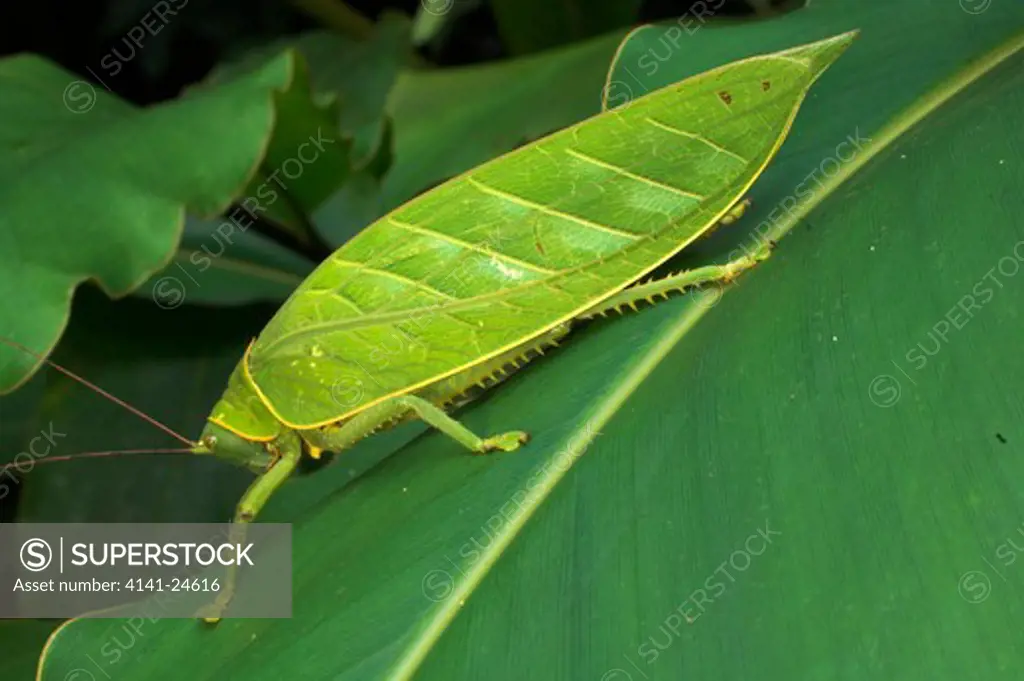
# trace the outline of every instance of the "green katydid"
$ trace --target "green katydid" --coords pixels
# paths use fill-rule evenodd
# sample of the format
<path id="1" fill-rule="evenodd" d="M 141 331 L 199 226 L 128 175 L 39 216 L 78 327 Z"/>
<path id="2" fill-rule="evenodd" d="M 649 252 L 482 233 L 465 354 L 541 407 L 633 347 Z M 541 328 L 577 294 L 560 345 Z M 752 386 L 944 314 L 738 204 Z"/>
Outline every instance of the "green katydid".
<path id="1" fill-rule="evenodd" d="M 747 206 L 742 198 L 779 149 L 810 86 L 856 37 L 854 31 L 810 44 L 729 64 L 661 89 L 492 160 L 425 193 L 379 219 L 324 261 L 294 292 L 243 354 L 192 453 L 218 456 L 259 474 L 238 504 L 233 525 L 240 534 L 306 456 L 318 458 L 323 451 L 340 452 L 366 436 L 410 418 L 420 418 L 473 452 L 513 451 L 528 440 L 518 429 L 481 438 L 446 413 L 564 337 L 576 321 L 694 286 L 728 282 L 769 255 L 769 243 L 726 264 L 703 267 L 642 284 L 637 282 L 718 224 L 732 222 Z M 204 617 L 216 622 L 233 595 L 234 575 Z"/>

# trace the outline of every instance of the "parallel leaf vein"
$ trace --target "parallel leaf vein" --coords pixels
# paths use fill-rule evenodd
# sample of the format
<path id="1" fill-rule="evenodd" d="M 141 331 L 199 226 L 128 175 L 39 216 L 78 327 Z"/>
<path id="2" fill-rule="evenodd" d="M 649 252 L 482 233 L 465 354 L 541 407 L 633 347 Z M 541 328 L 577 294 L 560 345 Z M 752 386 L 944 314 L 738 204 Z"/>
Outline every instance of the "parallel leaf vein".
<path id="1" fill-rule="evenodd" d="M 527 199 L 490 186 L 472 177 L 467 176 L 467 182 L 482 192 L 530 209 L 570 221 L 583 226 L 602 232 L 631 239 L 640 239 L 646 235 L 636 233 L 595 222 Z"/>
<path id="2" fill-rule="evenodd" d="M 440 297 L 450 300 L 456 300 L 457 298 L 432 286 L 399 273 L 373 267 L 363 263 L 346 260 L 342 258 L 336 257 L 331 260 L 336 264 L 353 267 L 406 284 L 411 285 L 419 289 Z"/>
<path id="3" fill-rule="evenodd" d="M 561 271 L 548 269 L 488 248 L 484 246 L 460 239 L 456 237 L 422 226 L 400 221 L 389 216 L 388 222 L 394 226 L 438 239 L 482 254 L 500 261 L 504 261 L 521 268 L 548 275 L 557 274 Z"/>
<path id="4" fill-rule="evenodd" d="M 740 155 L 735 153 L 697 133 L 693 133 L 674 127 L 650 117 L 645 117 L 644 120 L 650 124 L 662 130 L 698 141 L 745 164 L 750 164 L 749 160 Z"/>
<path id="5" fill-rule="evenodd" d="M 353 301 L 336 290 L 332 289 L 310 289 L 307 293 L 314 295 L 323 295 L 334 298 L 347 304 L 359 315 L 364 315 L 365 311 Z"/>
<path id="6" fill-rule="evenodd" d="M 810 62 L 789 56 L 780 54 L 770 56 L 774 58 L 796 64 L 800 66 L 804 69 L 809 71 L 811 67 Z"/>
<path id="7" fill-rule="evenodd" d="M 575 149 L 568 148 L 564 151 L 569 155 L 587 163 L 601 167 L 620 175 L 631 179 L 681 196 L 699 201 L 703 201 L 706 197 L 650 178 L 633 173 L 623 168 L 588 155 Z"/>

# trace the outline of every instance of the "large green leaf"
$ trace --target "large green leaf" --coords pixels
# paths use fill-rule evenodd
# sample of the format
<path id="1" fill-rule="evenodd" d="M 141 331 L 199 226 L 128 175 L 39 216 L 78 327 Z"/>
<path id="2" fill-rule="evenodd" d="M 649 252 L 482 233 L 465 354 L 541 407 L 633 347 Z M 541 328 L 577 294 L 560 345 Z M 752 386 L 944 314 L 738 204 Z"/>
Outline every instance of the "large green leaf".
<path id="1" fill-rule="evenodd" d="M 1014 562 L 1024 495 L 1010 483 L 1024 472 L 1009 454 L 1022 435 L 1014 386 L 1024 378 L 1019 352 L 1021 295 L 1012 273 L 1024 250 L 1016 223 L 1024 148 L 1015 114 L 1023 103 L 1021 44 L 1021 11 L 1004 5 L 1002 15 L 954 17 L 926 26 L 936 50 L 900 53 L 902 18 L 889 7 L 863 13 L 862 38 L 805 106 L 811 123 L 756 188 L 752 219 L 776 236 L 821 202 L 769 263 L 749 277 L 693 330 L 605 429 L 586 457 L 512 546 L 440 640 L 417 675 L 418 679 L 552 677 L 624 681 L 646 679 L 904 679 L 1017 678 L 1022 637 L 1015 623 L 1024 607 Z M 875 125 L 954 63 L 1017 31 L 1015 41 L 982 65 L 995 70 L 975 83 L 969 70 L 883 131 Z M 858 127 L 872 142 L 836 174 L 837 143 Z M 654 83 L 686 73 L 707 46 L 695 46 Z M 874 161 L 833 193 L 834 187 L 876 152 Z M 983 307 L 966 314 L 956 308 L 966 295 Z M 778 208 L 799 197 L 800 211 L 788 216 Z M 643 54 L 665 35 L 659 31 L 637 49 Z M 831 15 L 823 8 L 813 16 L 818 31 Z M 996 281 L 975 289 L 995 267 Z M 928 118 L 903 135 L 920 113 Z M 683 303 L 681 314 L 701 312 Z"/>
<path id="2" fill-rule="evenodd" d="M 73 290 L 82 280 L 93 279 L 111 296 L 125 296 L 169 260 L 181 236 L 185 209 L 210 216 L 223 209 L 251 177 L 265 149 L 273 120 L 273 93 L 288 86 L 294 66 L 291 55 L 284 55 L 247 77 L 216 89 L 142 111 L 73 79 L 68 73 L 34 56 L 19 56 L 0 61 L 0 145 L 6 153 L 0 168 L 0 293 L 0 333 L 40 352 L 49 352 L 65 326 Z M 0 390 L 8 390 L 24 381 L 39 363 L 32 357 L 6 346 L 0 348 Z M 65 106 L 57 106 L 63 92 Z"/>
<path id="3" fill-rule="evenodd" d="M 802 205 L 819 207 L 804 223 L 815 227 L 783 241 L 776 255 L 681 340 L 706 310 L 688 299 L 584 330 L 566 350 L 533 366 L 464 417 L 480 433 L 526 426 L 536 437 L 529 447 L 506 457 L 467 458 L 440 435 L 424 438 L 335 497 L 323 494 L 346 477 L 334 469 L 294 483 L 274 500 L 265 519 L 296 521 L 296 618 L 290 622 L 228 621 L 212 632 L 189 622 L 159 622 L 112 666 L 106 656 L 98 662 L 113 679 L 168 678 L 193 672 L 180 650 L 203 651 L 209 674 L 230 678 L 409 678 L 418 668 L 420 678 L 743 678 L 755 672 L 769 678 L 1014 678 L 1019 644 L 1014 617 L 1021 609 L 1010 583 L 1000 602 L 966 603 L 956 591 L 959 576 L 990 561 L 1019 523 L 1021 498 L 1006 481 L 1022 471 L 1011 461 L 993 454 L 1017 441 L 1012 386 L 1022 372 L 1013 341 L 1020 336 L 1012 291 L 986 305 L 993 315 L 975 327 L 995 350 L 988 359 L 971 342 L 947 343 L 930 387 L 907 386 L 895 410 L 872 405 L 890 357 L 902 358 L 1019 240 L 1008 212 L 986 192 L 1015 201 L 1022 151 L 1012 117 L 1019 88 L 1020 58 L 967 88 L 946 104 L 933 98 L 924 124 L 900 141 L 879 128 L 987 48 L 1005 40 L 1024 23 L 1017 5 L 994 4 L 977 16 L 923 0 L 903 6 L 864 6 L 852 17 L 845 3 L 820 3 L 777 22 L 699 34 L 672 60 L 674 75 L 851 28 L 863 29 L 861 40 L 820 84 L 797 121 L 793 138 L 756 188 L 751 225 L 768 218 L 849 135 L 860 134 L 874 162 L 836 193 L 828 184 Z M 60 679 L 118 631 L 119 622 L 78 621 L 61 630 L 45 659 L 43 679 Z M 689 626 L 680 606 L 760 530 L 782 533 L 717 593 Z M 952 157 L 989 169 L 965 192 L 962 178 L 944 170 Z M 652 638 L 671 644 L 650 665 L 637 648 Z M 541 509 L 536 507 L 584 450 L 584 456 Z M 794 223 L 776 210 L 777 231 Z M 657 76 L 672 82 L 667 62 Z"/>

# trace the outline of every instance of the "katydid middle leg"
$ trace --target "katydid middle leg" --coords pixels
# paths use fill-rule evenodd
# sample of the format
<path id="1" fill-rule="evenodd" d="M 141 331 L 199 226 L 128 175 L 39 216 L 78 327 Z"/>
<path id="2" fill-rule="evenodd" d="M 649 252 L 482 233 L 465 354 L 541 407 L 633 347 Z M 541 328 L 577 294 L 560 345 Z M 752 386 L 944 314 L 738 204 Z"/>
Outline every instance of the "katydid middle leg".
<path id="1" fill-rule="evenodd" d="M 718 222 L 715 226 L 727 226 L 732 224 L 741 218 L 752 203 L 747 196 L 735 204 Z"/>
<path id="2" fill-rule="evenodd" d="M 455 440 L 474 453 L 484 453 L 492 451 L 513 451 L 528 440 L 528 434 L 522 431 L 511 431 L 484 438 L 478 436 L 438 407 L 426 400 L 413 395 L 402 395 L 389 398 L 377 405 L 367 408 L 339 426 L 319 430 L 303 431 L 301 435 L 310 445 L 315 456 L 321 450 L 342 451 L 370 434 L 383 425 L 413 413 L 422 420 Z"/>
<path id="3" fill-rule="evenodd" d="M 738 221 L 745 213 L 752 203 L 749 198 L 744 198 L 735 204 L 711 227 L 703 233 L 702 238 L 706 238 L 716 231 L 719 227 L 728 226 Z"/>

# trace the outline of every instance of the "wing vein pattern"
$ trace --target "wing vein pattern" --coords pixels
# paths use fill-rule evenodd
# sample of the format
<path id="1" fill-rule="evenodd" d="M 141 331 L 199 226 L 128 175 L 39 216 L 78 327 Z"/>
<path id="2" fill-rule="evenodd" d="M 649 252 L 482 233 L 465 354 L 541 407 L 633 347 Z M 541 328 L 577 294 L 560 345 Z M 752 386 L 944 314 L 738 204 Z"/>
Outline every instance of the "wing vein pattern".
<path id="1" fill-rule="evenodd" d="M 256 341 L 248 357 L 248 374 L 272 413 L 293 428 L 310 428 L 336 421 L 392 395 L 411 392 L 525 344 L 643 276 L 694 240 L 740 199 L 778 149 L 808 88 L 830 61 L 800 52 L 805 46 L 783 54 L 756 57 L 699 75 L 511 152 L 422 195 L 375 222 L 317 268 L 281 308 Z M 339 402 L 339 384 L 348 398 Z"/>

